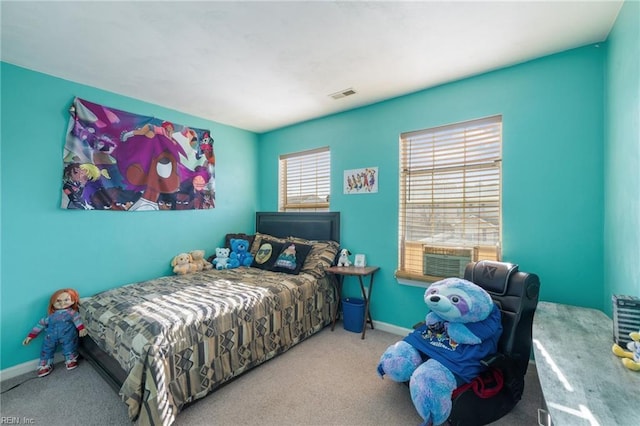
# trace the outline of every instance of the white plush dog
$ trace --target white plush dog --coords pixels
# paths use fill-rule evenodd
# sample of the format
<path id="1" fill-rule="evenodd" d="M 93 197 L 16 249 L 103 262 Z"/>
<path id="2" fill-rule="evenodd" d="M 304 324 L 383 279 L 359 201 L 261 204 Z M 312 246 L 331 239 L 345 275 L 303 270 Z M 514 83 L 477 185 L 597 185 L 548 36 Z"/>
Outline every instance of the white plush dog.
<path id="1" fill-rule="evenodd" d="M 351 253 L 350 251 L 346 249 L 342 249 L 340 253 L 339 259 L 337 265 L 341 267 L 342 266 L 351 266 L 351 262 L 348 257 Z"/>

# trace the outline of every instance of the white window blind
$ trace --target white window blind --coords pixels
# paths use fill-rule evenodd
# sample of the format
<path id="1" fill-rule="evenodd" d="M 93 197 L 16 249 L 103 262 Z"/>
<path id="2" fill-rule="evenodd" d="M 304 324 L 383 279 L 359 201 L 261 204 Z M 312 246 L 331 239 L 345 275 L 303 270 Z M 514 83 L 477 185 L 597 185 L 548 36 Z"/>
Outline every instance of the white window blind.
<path id="1" fill-rule="evenodd" d="M 330 153 L 329 146 L 313 150 L 288 154 L 280 156 L 279 165 L 279 211 L 329 211 L 330 183 Z"/>
<path id="2" fill-rule="evenodd" d="M 501 170 L 502 116 L 495 116 L 487 118 L 413 132 L 400 134 L 399 267 L 396 277 L 412 280 L 427 281 L 452 276 L 461 276 L 468 262 L 484 259 L 501 260 Z"/>

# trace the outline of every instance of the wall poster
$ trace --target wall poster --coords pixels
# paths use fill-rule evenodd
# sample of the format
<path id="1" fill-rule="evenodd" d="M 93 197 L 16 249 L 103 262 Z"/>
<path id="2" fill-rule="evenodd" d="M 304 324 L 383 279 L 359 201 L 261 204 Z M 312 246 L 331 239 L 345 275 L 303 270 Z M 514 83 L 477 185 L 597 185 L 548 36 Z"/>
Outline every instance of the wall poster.
<path id="1" fill-rule="evenodd" d="M 215 157 L 213 149 L 213 139 L 209 130 L 193 128 L 152 117 L 143 116 L 111 108 L 75 98 L 69 110 L 70 115 L 63 157 L 63 181 L 61 207 L 65 209 L 134 211 L 212 209 L 215 205 Z"/>
<path id="2" fill-rule="evenodd" d="M 343 184 L 344 190 L 344 194 L 374 193 L 378 193 L 378 167 L 368 167 L 368 168 L 345 170 L 344 173 L 344 180 Z"/>

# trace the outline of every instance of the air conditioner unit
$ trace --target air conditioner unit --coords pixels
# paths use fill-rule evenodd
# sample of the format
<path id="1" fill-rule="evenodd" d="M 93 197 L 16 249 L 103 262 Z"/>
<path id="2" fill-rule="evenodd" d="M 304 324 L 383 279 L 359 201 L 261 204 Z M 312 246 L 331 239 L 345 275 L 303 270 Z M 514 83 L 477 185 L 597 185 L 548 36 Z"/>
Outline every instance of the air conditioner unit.
<path id="1" fill-rule="evenodd" d="M 430 246 L 423 246 L 423 274 L 428 276 L 445 278 L 448 277 L 463 277 L 466 265 L 473 260 L 473 256 L 474 252 L 473 248 L 458 248 Z"/>

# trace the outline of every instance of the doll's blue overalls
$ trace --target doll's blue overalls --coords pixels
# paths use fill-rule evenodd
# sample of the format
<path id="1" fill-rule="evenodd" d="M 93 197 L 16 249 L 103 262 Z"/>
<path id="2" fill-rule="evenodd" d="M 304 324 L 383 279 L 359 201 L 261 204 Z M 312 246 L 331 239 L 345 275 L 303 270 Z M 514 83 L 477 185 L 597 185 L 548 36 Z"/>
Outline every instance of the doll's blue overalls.
<path id="1" fill-rule="evenodd" d="M 52 364 L 56 349 L 59 344 L 62 346 L 62 352 L 67 362 L 77 359 L 78 334 L 75 322 L 79 320 L 79 315 L 71 309 L 66 309 L 55 311 L 46 318 L 43 318 L 38 325 L 44 325 L 45 332 L 41 350 L 40 361 L 40 365 Z"/>

